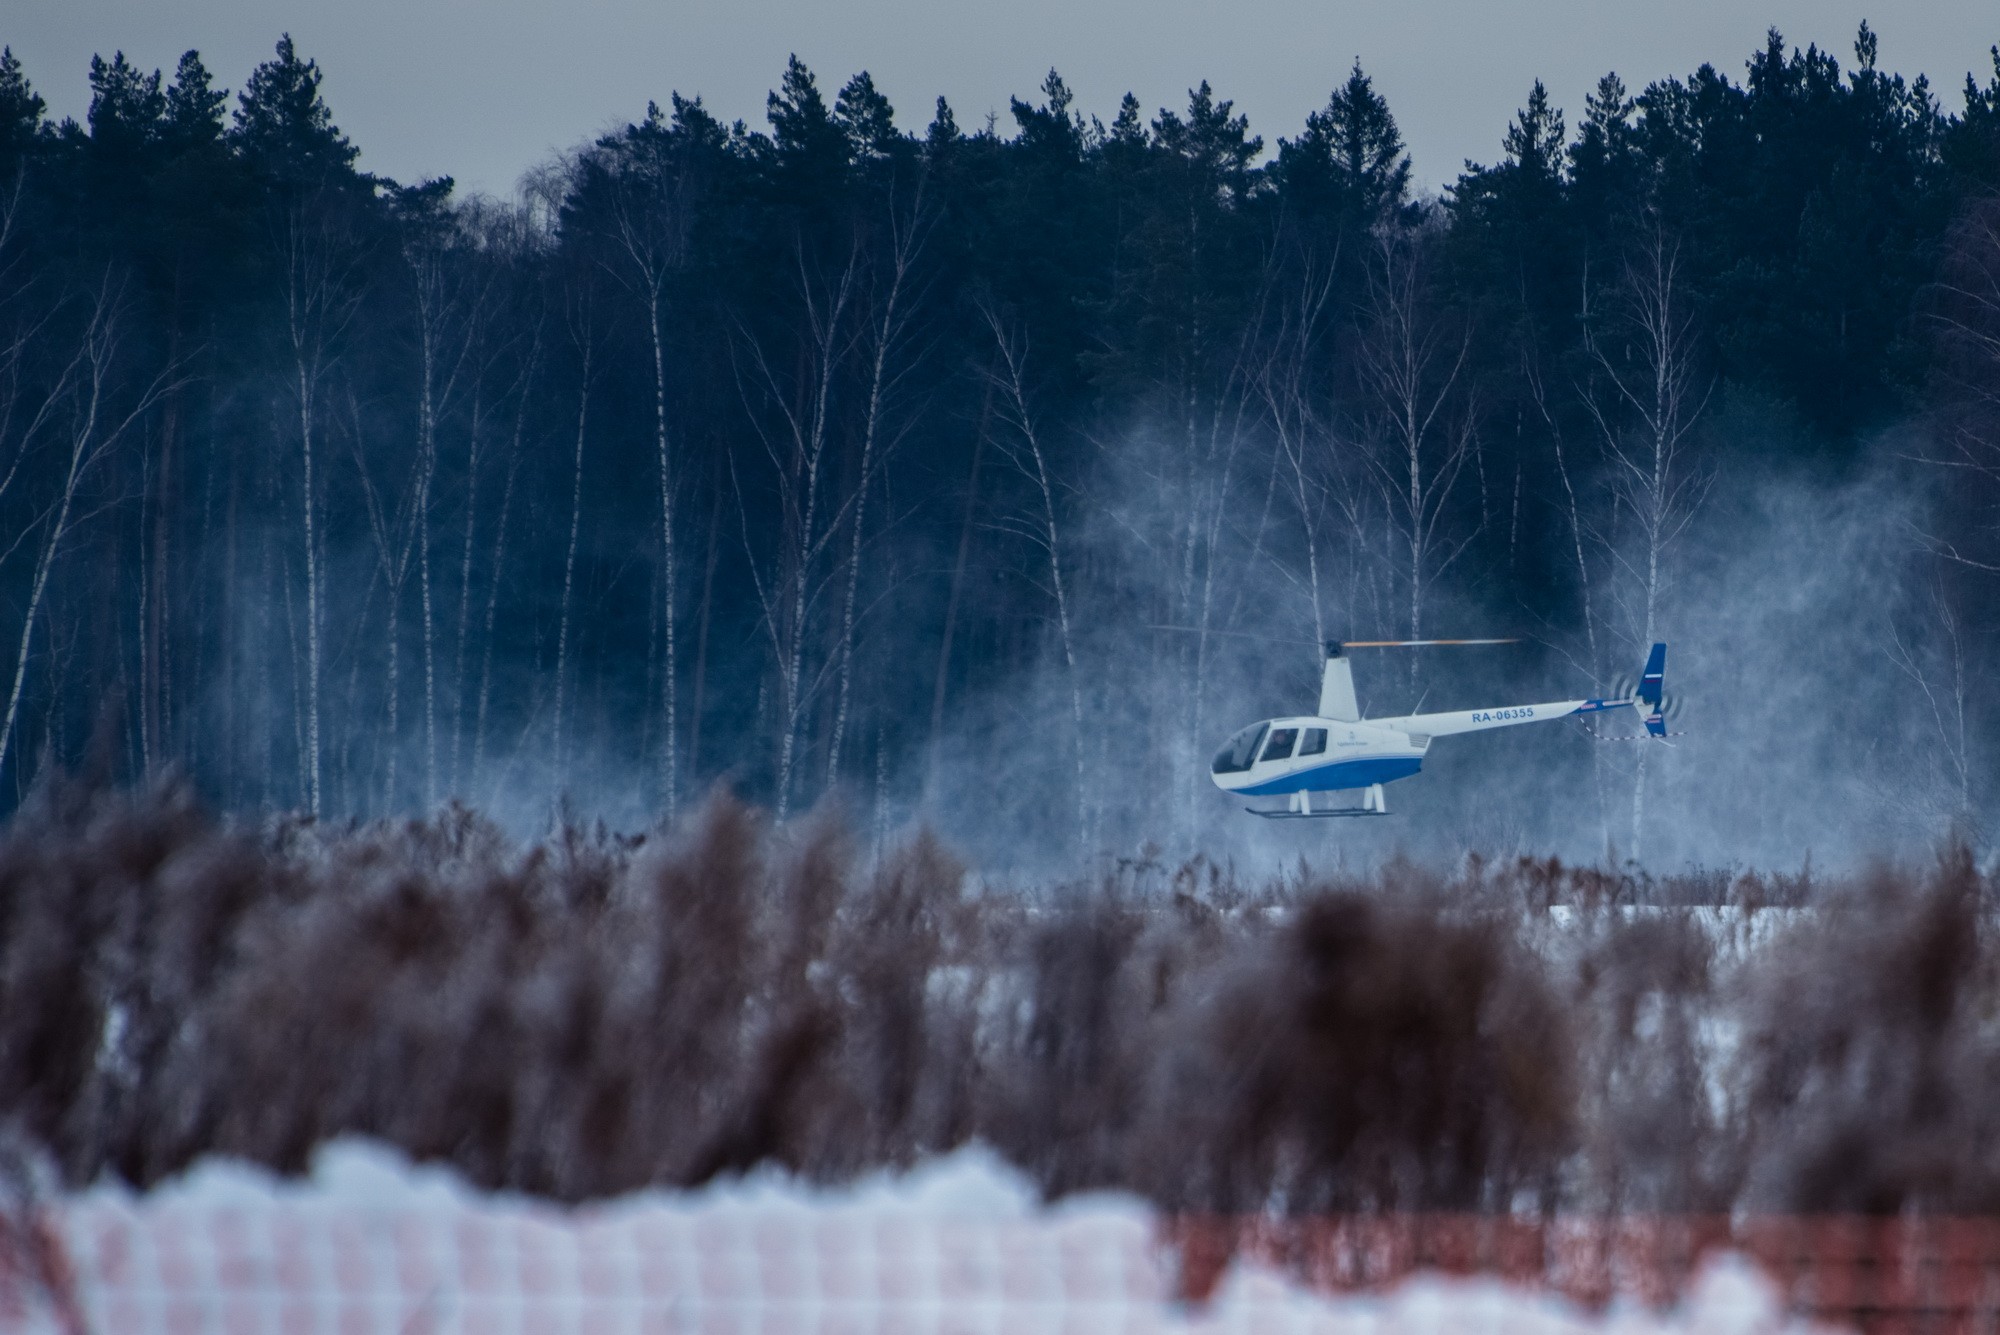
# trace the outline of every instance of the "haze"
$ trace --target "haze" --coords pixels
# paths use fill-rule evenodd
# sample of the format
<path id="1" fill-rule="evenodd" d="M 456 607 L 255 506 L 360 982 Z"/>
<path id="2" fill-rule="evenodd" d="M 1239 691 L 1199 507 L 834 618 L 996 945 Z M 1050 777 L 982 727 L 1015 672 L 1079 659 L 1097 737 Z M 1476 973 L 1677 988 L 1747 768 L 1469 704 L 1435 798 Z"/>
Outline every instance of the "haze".
<path id="1" fill-rule="evenodd" d="M 289 0 L 29 0 L 0 28 L 57 117 L 86 112 L 88 57 L 122 48 L 136 63 L 170 70 L 182 49 L 198 47 L 219 80 L 236 89 L 284 30 L 326 70 L 325 92 L 343 129 L 364 149 L 363 168 L 404 180 L 450 173 L 464 188 L 504 194 L 537 159 L 637 116 L 672 90 L 701 95 L 717 114 L 763 126 L 764 97 L 795 50 L 830 90 L 864 67 L 891 99 L 905 128 L 921 128 L 942 93 L 968 130 L 992 113 L 1009 133 L 1008 96 L 1031 94 L 1051 65 L 1075 88 L 1080 109 L 1108 120 L 1128 88 L 1148 110 L 1185 104 L 1187 87 L 1204 78 L 1247 113 L 1267 144 L 1294 133 L 1357 56 L 1386 96 L 1412 149 L 1419 183 L 1430 190 L 1454 181 L 1465 159 L 1495 160 L 1502 127 L 1540 76 L 1573 121 L 1591 84 L 1613 68 L 1633 87 L 1713 61 L 1734 79 L 1769 25 L 1797 44 L 1817 43 L 1851 65 L 1853 32 L 1865 16 L 1879 29 L 1883 66 L 1928 75 L 1950 110 L 1968 70 L 1989 70 L 1993 7 L 1975 0 L 1893 6 L 1787 0 L 1746 7 L 1735 0 L 1690 0 L 1677 4 L 1560 0 L 1501 6 L 1478 0 L 1413 0 L 1395 5 L 1277 0 L 1222 5 L 1163 0 L 1077 5 L 1066 0 L 1022 0 L 1003 6 L 860 0 L 838 5 L 787 0 L 734 0 L 730 4 L 587 0 L 552 6 L 525 0 L 350 0 L 338 6 Z"/>

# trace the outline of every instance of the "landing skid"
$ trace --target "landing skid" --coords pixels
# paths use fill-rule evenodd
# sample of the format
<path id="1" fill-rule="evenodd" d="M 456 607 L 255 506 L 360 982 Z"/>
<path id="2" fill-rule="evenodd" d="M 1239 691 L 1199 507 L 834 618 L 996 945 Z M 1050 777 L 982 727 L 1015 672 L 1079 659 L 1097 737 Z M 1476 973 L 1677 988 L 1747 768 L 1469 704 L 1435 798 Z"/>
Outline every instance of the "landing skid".
<path id="1" fill-rule="evenodd" d="M 1268 819 L 1315 819 L 1381 817 L 1388 816 L 1387 812 L 1358 808 L 1346 808 L 1305 811 L 1293 810 L 1264 810 L 1256 808 L 1244 808 L 1251 814 Z"/>
<path id="2" fill-rule="evenodd" d="M 1382 784 L 1374 784 L 1362 790 L 1362 806 L 1319 809 L 1313 809 L 1311 792 L 1300 792 L 1292 795 L 1286 810 L 1246 808 L 1249 813 L 1267 819 L 1315 819 L 1387 816 Z"/>

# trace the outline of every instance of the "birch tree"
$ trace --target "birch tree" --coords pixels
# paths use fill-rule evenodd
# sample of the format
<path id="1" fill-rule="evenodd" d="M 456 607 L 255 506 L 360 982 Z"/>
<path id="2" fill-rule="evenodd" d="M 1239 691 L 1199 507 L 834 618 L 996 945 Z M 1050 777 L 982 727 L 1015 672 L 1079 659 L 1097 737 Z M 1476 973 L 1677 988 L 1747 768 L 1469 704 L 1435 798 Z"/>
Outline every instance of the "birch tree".
<path id="1" fill-rule="evenodd" d="M 322 672 L 323 608 L 318 487 L 320 398 L 340 341 L 359 306 L 364 250 L 349 225 L 351 212 L 365 208 L 365 187 L 352 168 L 359 151 L 339 132 L 319 91 L 321 75 L 314 61 L 300 59 L 288 34 L 279 40 L 273 58 L 254 69 L 241 94 L 230 141 L 269 190 L 267 221 L 275 270 L 300 446 L 300 519 L 306 583 L 305 777 L 309 812 L 316 818 L 322 813 Z"/>
<path id="2" fill-rule="evenodd" d="M 541 362 L 544 314 L 537 309 L 530 340 L 514 390 L 513 422 L 500 504 L 495 522 L 490 561 L 482 640 L 481 664 L 473 733 L 471 772 L 474 777 L 483 775 L 499 604 L 506 564 L 507 543 L 533 387 Z"/>
<path id="3" fill-rule="evenodd" d="M 1255 253 L 1231 245 L 1234 222 L 1253 192 L 1250 164 L 1262 150 L 1262 138 L 1248 134 L 1248 120 L 1203 82 L 1191 91 L 1185 117 L 1164 109 L 1152 123 L 1155 167 L 1164 175 L 1163 204 L 1146 229 L 1155 263 L 1145 316 L 1170 331 L 1159 354 L 1158 401 L 1180 447 L 1165 506 L 1176 548 L 1173 621 L 1194 627 L 1182 725 L 1173 739 L 1184 821 L 1192 829 L 1204 792 L 1201 757 L 1207 725 L 1211 635 L 1225 534 L 1251 396 L 1249 352 L 1268 284 L 1256 282 Z"/>
<path id="4" fill-rule="evenodd" d="M 316 818 L 322 814 L 322 660 L 323 602 L 318 506 L 318 436 L 321 396 L 341 338 L 359 306 L 360 251 L 335 218 L 334 201 L 320 192 L 301 198 L 282 211 L 276 248 L 280 260 L 285 339 L 289 353 L 300 446 L 300 508 L 305 575 L 306 667 L 305 737 L 308 811 Z"/>
<path id="5" fill-rule="evenodd" d="M 448 751 L 451 783 L 461 790 L 479 773 L 476 765 L 466 768 L 464 747 L 465 715 L 473 693 L 467 677 L 474 597 L 475 545 L 481 514 L 482 481 L 490 453 L 489 442 L 496 419 L 504 423 L 508 401 L 525 404 L 524 377 L 538 355 L 539 319 L 523 321 L 527 305 L 520 296 L 535 284 L 519 281 L 518 273 L 533 266 L 524 209 L 486 207 L 474 203 L 466 218 L 480 269 L 481 318 L 466 322 L 471 400 L 466 431 L 465 481 L 461 520 L 457 609 L 455 619 Z M 519 428 L 525 424 L 518 420 L 507 458 L 507 477 L 511 481 L 518 460 Z"/>
<path id="6" fill-rule="evenodd" d="M 1907 630 L 1893 616 L 1887 617 L 1886 655 L 1899 672 L 1914 684 L 1935 729 L 1937 747 L 1925 748 L 1934 759 L 1933 783 L 1944 799 L 1918 804 L 1923 827 L 1935 830 L 1940 807 L 1946 816 L 1943 824 L 1961 838 L 1975 841 L 1979 832 L 1972 792 L 1976 756 L 1972 738 L 1970 653 L 1963 619 L 1940 572 L 1929 581 L 1923 603 L 1916 609 L 1918 628 Z"/>
<path id="7" fill-rule="evenodd" d="M 915 271 L 931 221 L 927 200 L 928 172 L 920 165 L 907 192 L 900 192 L 892 177 L 885 203 L 886 245 L 874 275 L 874 303 L 867 316 L 865 330 L 868 376 L 861 431 L 862 445 L 848 524 L 850 536 L 839 636 L 835 650 L 838 660 L 838 693 L 826 767 L 826 785 L 830 790 L 837 783 L 843 740 L 848 726 L 851 701 L 860 572 L 869 493 L 887 447 L 885 421 L 890 396 L 907 368 L 893 369 L 906 340 L 916 299 Z"/>
<path id="8" fill-rule="evenodd" d="M 1408 638 L 1422 638 L 1429 588 L 1465 549 L 1474 534 L 1452 528 L 1451 500 L 1471 453 L 1475 418 L 1464 382 L 1471 332 L 1438 309 L 1429 270 L 1439 233 L 1434 223 L 1411 230 L 1386 225 L 1376 229 L 1357 346 L 1356 371 L 1363 397 L 1357 433 L 1385 501 L 1406 598 Z M 1418 658 L 1411 656 L 1411 688 L 1417 683 Z"/>
<path id="9" fill-rule="evenodd" d="M 982 304 L 981 313 L 994 340 L 997 361 L 993 374 L 999 390 L 998 414 L 1007 430 L 997 434 L 994 443 L 1010 464 L 1032 484 L 1037 507 L 1034 515 L 1004 521 L 1002 525 L 1032 543 L 1045 559 L 1048 582 L 1046 589 L 1056 611 L 1058 634 L 1071 705 L 1078 847 L 1087 852 L 1091 839 L 1089 792 L 1086 777 L 1081 681 L 1073 632 L 1070 582 L 1065 573 L 1065 550 L 1056 502 L 1056 487 L 1026 387 L 1027 336 L 1010 327 L 990 304 Z"/>
<path id="10" fill-rule="evenodd" d="M 60 400 L 58 392 L 43 394 L 31 409 L 28 405 L 34 398 L 24 380 L 30 369 L 30 354 L 45 343 L 44 331 L 61 309 L 61 302 L 31 305 L 32 282 L 16 284 L 12 282 L 21 260 L 13 243 L 20 214 L 20 179 L 18 175 L 11 190 L 0 190 L 0 311 L 8 320 L 4 335 L 0 335 L 0 499 L 4 499 L 16 480 L 31 443 L 38 437 L 41 426 Z M 25 408 L 29 416 L 17 436 L 14 426 Z M 56 383 L 58 390 L 65 381 L 59 374 Z M 18 536 L 7 554 L 21 541 Z"/>
<path id="11" fill-rule="evenodd" d="M 699 104 L 675 96 L 675 124 L 669 129 L 657 104 L 649 104 L 646 121 L 600 143 L 600 155 L 586 161 L 585 168 L 606 173 L 607 268 L 638 300 L 644 312 L 651 362 L 653 436 L 658 475 L 662 591 L 659 608 L 663 663 L 660 678 L 663 735 L 659 763 L 664 816 L 671 821 L 678 808 L 680 758 L 678 708 L 679 655 L 678 648 L 679 530 L 676 505 L 680 470 L 670 437 L 664 319 L 668 281 L 684 264 L 698 183 L 698 156 L 721 131 Z"/>
<path id="12" fill-rule="evenodd" d="M 34 533 L 36 557 L 25 604 L 4 715 L 0 717 L 0 773 L 4 770 L 19 716 L 32 658 L 34 628 L 43 611 L 51 575 L 75 525 L 77 500 L 88 472 L 153 406 L 170 386 L 174 368 L 167 367 L 120 409 L 113 403 L 123 318 L 118 291 L 108 276 L 98 284 L 71 354 L 62 361 L 20 436 L 22 453 L 44 436 L 61 442 L 63 461 L 60 479 L 39 520 L 21 533 L 21 540 Z M 11 483 L 14 475 L 10 468 L 5 481 Z"/>
<path id="13" fill-rule="evenodd" d="M 1313 371 L 1321 353 L 1320 341 L 1331 302 L 1338 259 L 1337 246 L 1332 262 L 1320 263 L 1313 254 L 1304 255 L 1292 298 L 1282 304 L 1271 345 L 1256 380 L 1279 448 L 1274 468 L 1296 510 L 1306 563 L 1304 590 L 1312 618 L 1314 645 L 1323 644 L 1327 639 L 1322 598 L 1320 530 L 1327 500 L 1325 474 L 1333 439 L 1325 410 L 1316 400 Z"/>
<path id="14" fill-rule="evenodd" d="M 570 515 L 560 603 L 558 643 L 554 686 L 553 757 L 558 774 L 566 774 L 565 709 L 575 570 L 580 536 L 582 478 L 590 407 L 596 364 L 597 333 L 591 277 L 586 273 L 575 276 L 565 294 L 567 330 L 578 357 L 579 387 L 575 426 Z"/>
<path id="15" fill-rule="evenodd" d="M 1926 460 L 1950 478 L 1985 484 L 1980 492 L 1981 518 L 1976 529 L 1983 534 L 1992 528 L 1988 519 L 2000 479 L 2000 201 L 1988 199 L 1966 209 L 1949 238 L 1930 322 L 1940 335 L 1939 379 L 1951 387 L 1953 401 L 1930 439 Z M 1938 531 L 1923 534 L 1926 545 L 1943 558 L 1987 574 L 2000 573 L 2000 563 L 1985 546 L 1963 543 L 1950 533 Z M 2000 108 L 2000 56 L 1996 56 L 1994 103 Z"/>
<path id="16" fill-rule="evenodd" d="M 394 810 L 400 802 L 402 605 L 422 526 L 420 515 L 430 492 L 435 461 L 434 453 L 419 449 L 410 457 L 408 481 L 388 503 L 372 474 L 368 456 L 366 419 L 360 403 L 348 386 L 348 430 L 363 507 L 376 555 L 376 573 L 385 589 L 384 688 L 386 758 L 381 802 L 384 811 Z"/>
<path id="17" fill-rule="evenodd" d="M 1658 639 L 1660 611 L 1674 579 L 1673 548 L 1693 519 L 1712 479 L 1690 452 L 1690 436 L 1714 388 L 1696 366 L 1693 316 L 1678 244 L 1655 218 L 1629 252 L 1606 312 L 1592 310 L 1588 282 L 1581 328 L 1594 379 L 1581 396 L 1596 426 L 1612 473 L 1614 495 L 1637 535 L 1634 543 L 1614 543 L 1613 554 L 1628 583 L 1637 585 L 1637 607 L 1627 609 L 1641 651 Z M 1641 857 L 1648 746 L 1640 746 L 1635 771 L 1632 813 L 1632 858 Z"/>
<path id="18" fill-rule="evenodd" d="M 438 456 L 439 416 L 454 399 L 473 348 L 473 331 L 479 323 L 483 293 L 471 291 L 465 266 L 455 257 L 457 222 L 446 199 L 452 183 L 447 179 L 399 191 L 396 200 L 402 232 L 402 258 L 411 283 L 417 341 L 418 393 L 416 429 L 417 489 L 414 495 L 414 545 L 417 559 L 422 621 L 421 634 L 424 665 L 424 805 L 434 806 L 439 796 L 437 702 L 436 621 L 432 572 L 431 497 Z"/>
<path id="19" fill-rule="evenodd" d="M 850 313 L 861 277 L 860 241 L 855 237 L 844 260 L 829 272 L 812 260 L 802 239 L 794 247 L 789 261 L 798 301 L 792 375 L 782 374 L 759 340 L 745 329 L 737 342 L 739 387 L 775 486 L 780 518 L 775 551 L 763 550 L 750 531 L 748 504 L 733 454 L 730 461 L 739 519 L 749 571 L 776 663 L 780 695 L 775 805 L 780 821 L 790 809 L 802 718 L 821 671 L 808 681 L 808 643 L 814 596 L 821 584 L 821 563 L 854 499 L 836 500 L 828 496 L 834 382 L 839 367 L 851 345 Z"/>

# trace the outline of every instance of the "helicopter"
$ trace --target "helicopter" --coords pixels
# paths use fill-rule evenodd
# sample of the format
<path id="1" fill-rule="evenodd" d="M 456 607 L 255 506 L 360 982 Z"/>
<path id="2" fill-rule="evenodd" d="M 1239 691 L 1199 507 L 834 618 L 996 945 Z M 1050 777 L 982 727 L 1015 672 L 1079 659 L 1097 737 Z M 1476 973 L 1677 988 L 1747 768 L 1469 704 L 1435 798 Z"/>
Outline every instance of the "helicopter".
<path id="1" fill-rule="evenodd" d="M 1666 644 L 1653 643 L 1635 691 L 1619 696 L 1363 720 L 1358 708 L 1348 649 L 1511 643 L 1507 640 L 1405 640 L 1401 641 L 1327 641 L 1320 698 L 1316 715 L 1272 718 L 1248 726 L 1231 736 L 1212 761 L 1211 778 L 1222 791 L 1246 797 L 1287 796 L 1286 809 L 1245 807 L 1252 814 L 1271 819 L 1385 816 L 1384 784 L 1416 775 L 1434 737 L 1601 713 L 1624 708 L 1638 709 L 1648 738 L 1667 738 L 1663 688 Z M 1314 806 L 1315 793 L 1332 796 L 1359 791 L 1361 804 Z"/>

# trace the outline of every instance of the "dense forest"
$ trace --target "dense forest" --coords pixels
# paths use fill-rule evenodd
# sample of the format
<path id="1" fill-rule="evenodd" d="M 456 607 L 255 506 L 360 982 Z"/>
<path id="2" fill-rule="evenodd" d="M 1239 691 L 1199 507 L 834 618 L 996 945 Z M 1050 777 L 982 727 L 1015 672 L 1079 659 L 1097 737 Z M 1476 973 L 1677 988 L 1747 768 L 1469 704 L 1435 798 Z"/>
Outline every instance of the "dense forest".
<path id="1" fill-rule="evenodd" d="M 876 831 L 927 817 L 982 856 L 1196 842 L 1237 816 L 1206 785 L 1206 756 L 1238 724 L 1310 699 L 1321 638 L 1511 632 L 1532 642 L 1493 661 L 1371 660 L 1363 690 L 1402 704 L 1476 689 L 1607 690 L 1656 637 L 1690 644 L 1692 679 L 1760 716 L 1872 729 L 1836 763 L 1814 745 L 1786 773 L 1868 794 L 1891 762 L 1911 828 L 1972 827 L 1990 774 L 1993 685 L 1972 668 L 2000 630 L 2000 66 L 1949 95 L 1883 70 L 1864 24 L 1851 63 L 1772 33 L 1738 78 L 1711 66 L 1634 91 L 1611 74 L 1567 117 L 1538 82 L 1495 148 L 1436 198 L 1417 195 L 1392 111 L 1357 62 L 1297 132 L 1269 143 L 1204 82 L 1181 108 L 1085 116 L 1057 72 L 1005 119 L 962 127 L 947 104 L 900 117 L 864 71 L 834 89 L 793 59 L 755 129 L 681 97 L 533 171 L 509 202 L 371 175 L 289 37 L 231 94 L 190 50 L 169 75 L 94 57 L 87 123 L 53 122 L 12 52 L 0 54 L 0 799 L 11 810 L 46 773 L 182 774 L 220 807 L 346 819 L 430 808 L 453 796 L 536 821 L 560 800 L 633 829 L 670 817 L 721 781 L 783 817 L 836 793 Z M 1646 770 L 1687 827 L 1717 772 L 1707 760 L 1564 741 L 1559 827 L 1636 855 L 1646 832 Z M 1705 618 L 1756 569 L 1782 587 L 1719 631 Z M 1758 664 L 1702 652 L 1788 618 Z M 1464 773 L 1507 776 L 1533 755 L 1510 737 Z M 1801 592 L 1839 574 L 1868 595 L 1867 613 Z M 1508 809 L 1478 832 L 1525 840 L 1544 827 Z M 1852 676 L 1894 697 L 1874 722 L 1843 684 Z M 1780 530 L 1786 565 L 1738 545 Z M 1712 705 L 1708 746 L 1734 725 Z"/>

